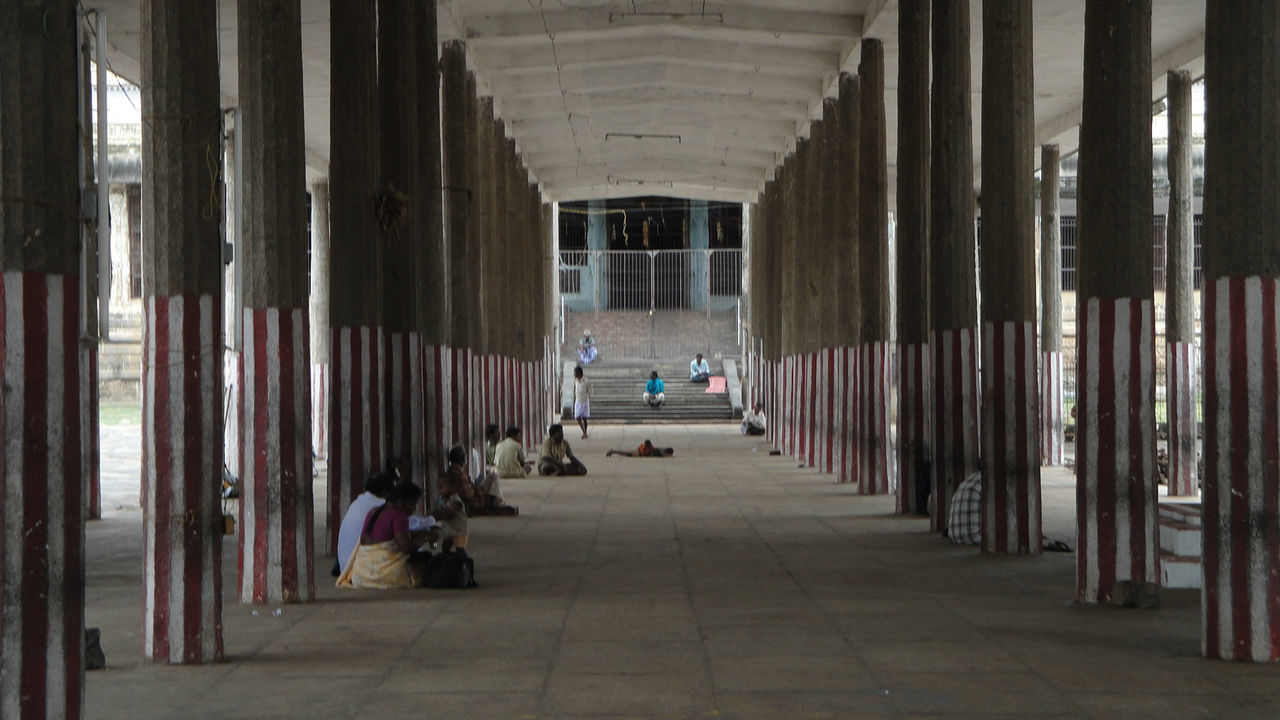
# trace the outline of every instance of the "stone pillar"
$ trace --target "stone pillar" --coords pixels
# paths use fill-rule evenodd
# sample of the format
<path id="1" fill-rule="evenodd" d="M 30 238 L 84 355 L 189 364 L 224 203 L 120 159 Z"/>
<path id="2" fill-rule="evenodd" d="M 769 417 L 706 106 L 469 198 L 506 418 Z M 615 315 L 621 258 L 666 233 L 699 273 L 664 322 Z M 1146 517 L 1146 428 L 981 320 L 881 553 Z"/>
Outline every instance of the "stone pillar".
<path id="1" fill-rule="evenodd" d="M 597 252 L 607 249 L 606 220 L 607 203 L 603 200 L 589 200 L 588 204 L 587 231 L 587 250 L 592 253 L 589 260 L 590 271 L 585 276 L 590 280 L 593 298 L 592 307 L 597 312 L 607 307 L 608 289 L 605 271 L 606 259 Z"/>
<path id="2" fill-rule="evenodd" d="M 331 96 L 347 99 L 332 106 L 330 122 L 330 266 L 342 269 L 330 276 L 329 326 L 331 335 L 330 432 L 328 469 L 327 538 L 329 552 L 336 552 L 337 533 L 350 502 L 362 492 L 365 478 L 383 467 L 385 439 L 382 430 L 385 421 L 383 371 L 385 360 L 382 320 L 383 256 L 378 211 L 371 199 L 379 195 L 380 167 L 377 67 L 377 17 L 375 4 L 331 1 L 331 24 L 345 29 L 331 38 Z M 352 106 L 366 109 L 360 112 L 349 112 Z"/>
<path id="3" fill-rule="evenodd" d="M 1036 323 L 1034 208 L 1034 103 L 1031 0 L 983 0 L 982 118 L 983 240 L 981 251 L 982 315 L 984 371 L 982 375 L 982 552 L 1009 554 L 1039 554 L 1041 547 L 1041 522 Z"/>
<path id="4" fill-rule="evenodd" d="M 797 375 L 798 333 L 799 282 L 798 277 L 801 213 L 803 165 L 808 153 L 808 139 L 801 138 L 796 141 L 796 151 L 788 160 L 782 180 L 782 200 L 780 209 L 781 241 L 779 257 L 779 271 L 781 275 L 779 299 L 781 352 L 780 383 L 781 449 L 784 455 L 794 457 L 796 452 L 799 408 L 799 391 Z"/>
<path id="5" fill-rule="evenodd" d="M 158 663 L 200 663 L 220 661 L 223 653 L 221 606 L 223 516 L 221 506 L 223 416 L 222 315 L 222 217 L 214 199 L 222 196 L 221 183 L 211 179 L 206 159 L 212 147 L 214 158 L 221 143 L 222 115 L 218 100 L 216 8 L 197 4 L 153 0 L 144 7 L 142 27 L 142 113 L 153 120 L 143 124 L 142 198 L 144 341 L 142 388 L 143 444 L 144 656 Z"/>
<path id="6" fill-rule="evenodd" d="M 473 133 L 468 124 L 468 115 L 471 98 L 467 95 L 465 50 L 462 41 L 450 41 L 443 45 L 439 61 L 442 103 L 441 112 L 443 140 L 442 145 L 444 216 L 446 243 L 449 260 L 449 318 L 452 322 L 450 330 L 450 356 L 448 386 L 454 439 L 477 448 L 482 430 L 473 424 L 469 406 L 470 370 L 473 343 L 472 316 L 478 309 L 478 288 L 468 280 L 478 255 L 468 240 L 468 226 L 474 202 L 475 190 L 468 172 L 467 145 Z"/>
<path id="7" fill-rule="evenodd" d="M 400 469 L 401 477 L 426 489 L 428 485 L 423 402 L 423 374 L 420 294 L 425 246 L 422 224 L 421 161 L 421 137 L 418 108 L 421 92 L 418 79 L 419 20 L 415 0 L 383 0 L 378 3 L 378 64 L 381 117 L 381 185 L 378 201 L 384 255 L 383 320 L 387 351 L 385 369 L 387 458 Z"/>
<path id="8" fill-rule="evenodd" d="M 415 401 L 414 411 L 423 419 L 424 471 L 421 477 L 429 498 L 435 498 L 435 480 L 447 467 L 447 448 L 465 438 L 459 435 L 452 413 L 451 340 L 453 301 L 449 249 L 443 225 L 441 135 L 441 87 L 436 0 L 426 0 L 411 5 L 418 29 L 413 45 L 416 56 L 418 105 L 416 123 L 419 148 L 417 206 L 420 250 L 418 288 L 418 329 L 421 341 L 422 390 Z"/>
<path id="9" fill-rule="evenodd" d="M 836 361 L 839 402 L 836 429 L 840 439 L 838 480 L 842 483 L 855 483 L 859 475 L 861 440 L 859 405 L 859 346 L 861 342 L 861 310 L 859 244 L 860 157 L 859 152 L 861 91 L 858 75 L 842 72 L 839 77 L 838 112 L 839 140 L 834 144 L 838 159 L 838 179 L 832 182 L 841 196 L 834 226 L 837 245 L 832 258 L 833 272 L 832 295 L 836 298 L 834 344 L 839 349 Z"/>
<path id="10" fill-rule="evenodd" d="M 1123 3 L 1089 0 L 1086 5 L 1083 109 L 1080 140 L 1077 310 L 1078 366 L 1077 460 L 1078 600 L 1087 603 L 1151 606 L 1159 603 L 1159 548 L 1156 512 L 1153 273 L 1151 259 L 1152 228 L 1150 82 L 1151 1 L 1142 0 Z"/>
<path id="11" fill-rule="evenodd" d="M 931 459 L 931 372 L 929 344 L 931 276 L 929 263 L 930 31 L 930 0 L 899 0 L 898 144 L 897 151 L 896 236 L 898 394 L 897 399 L 898 479 L 896 509 L 899 514 L 926 513 L 919 477 L 928 477 Z"/>
<path id="12" fill-rule="evenodd" d="M 1065 464 L 1064 441 L 1064 421 L 1062 377 L 1062 274 L 1061 231 L 1059 213 L 1059 147 L 1055 144 L 1041 146 L 1040 218 L 1041 224 L 1040 274 L 1041 278 L 1040 377 L 1040 464 L 1060 466 Z"/>
<path id="13" fill-rule="evenodd" d="M 243 369 L 244 467 L 239 532 L 241 601 L 258 604 L 314 600 L 312 465 L 310 448 L 309 343 L 306 265 L 305 164 L 300 13 L 298 0 L 276 3 L 269 9 L 249 0 L 238 4 L 239 88 L 244 124 L 244 250 Z"/>
<path id="14" fill-rule="evenodd" d="M 934 378 L 934 417 L 932 478 L 930 508 L 932 530 L 945 531 L 951 496 L 960 482 L 979 468 L 979 398 L 977 352 L 977 308 L 975 260 L 969 4 L 968 0 L 934 0 L 932 8 L 933 75 L 931 120 L 930 235 L 932 346 Z"/>
<path id="15" fill-rule="evenodd" d="M 861 494 L 885 494 L 890 492 L 896 471 L 892 461 L 890 423 L 890 331 L 889 304 L 887 149 L 884 97 L 884 52 L 881 40 L 863 38 L 859 74 L 860 81 L 859 188 L 859 276 L 862 304 L 862 342 L 860 350 L 862 449 L 856 491 Z"/>
<path id="16" fill-rule="evenodd" d="M 330 341 L 329 321 L 330 247 L 329 208 L 329 186 L 327 178 L 322 178 L 311 185 L 311 229 L 309 317 L 310 329 L 312 419 L 311 424 L 312 451 L 317 458 L 328 458 Z"/>
<path id="17" fill-rule="evenodd" d="M 81 470 L 80 407 L 80 259 L 81 207 L 78 170 L 76 3 L 62 0 L 47 3 L 36 12 L 24 3 L 0 4 L 0 185 L 0 305 L 4 310 L 0 369 L 5 381 L 0 416 L 5 438 L 0 499 L 0 540 L 3 550 L 0 577 L 0 713 L 6 718 L 78 718 L 84 714 L 84 532 L 85 510 Z"/>
<path id="18" fill-rule="evenodd" d="M 843 209 L 840 160 L 844 138 L 841 131 L 839 102 L 835 96 L 823 100 L 823 145 L 821 174 L 822 180 L 818 188 L 822 226 L 820 255 L 814 280 L 818 289 L 814 346 L 818 356 L 819 399 L 818 418 L 819 430 L 818 467 L 823 473 L 834 474 L 839 472 L 840 435 L 837 429 L 840 399 L 838 380 L 840 376 L 838 330 L 838 299 L 832 293 L 841 266 L 834 261 L 843 250 L 840 219 Z"/>
<path id="19" fill-rule="evenodd" d="M 812 281 L 812 257 L 817 251 L 816 216 L 814 194 L 817 182 L 813 172 L 821 157 L 820 121 L 811 121 L 809 137 L 804 145 L 803 153 L 797 152 L 796 199 L 792 211 L 797 237 L 794 247 L 793 294 L 791 322 L 793 326 L 794 424 L 793 455 L 799 464 L 812 464 L 812 434 L 813 382 L 811 362 L 812 340 L 811 330 L 814 306 L 810 285 Z"/>
<path id="20" fill-rule="evenodd" d="M 1202 647 L 1207 658 L 1271 663 L 1280 660 L 1280 588 L 1280 518 L 1277 511 L 1280 470 L 1276 449 L 1280 439 L 1280 408 L 1277 404 L 1280 333 L 1277 329 L 1277 276 L 1280 272 L 1280 188 L 1273 159 L 1280 150 L 1280 118 L 1272 111 L 1280 97 L 1280 18 L 1273 3 L 1258 0 L 1209 4 L 1205 38 L 1206 111 L 1206 154 L 1203 241 L 1204 285 L 1204 433 Z"/>
<path id="21" fill-rule="evenodd" d="M 1168 430 L 1168 494 L 1178 496 L 1194 496 L 1198 494 L 1198 423 L 1195 407 L 1199 393 L 1198 368 L 1199 355 L 1195 343 L 1195 301 L 1193 283 L 1194 255 L 1194 228 L 1192 156 L 1192 78 L 1188 71 L 1168 72 L 1168 173 L 1170 185 L 1169 205 L 1167 217 L 1165 317 L 1167 422 Z"/>
<path id="22" fill-rule="evenodd" d="M 708 205 L 706 200 L 690 200 L 689 205 L 689 247 L 692 251 L 690 261 L 690 308 L 694 310 L 708 310 L 709 289 L 709 256 L 710 240 L 708 224 Z"/>

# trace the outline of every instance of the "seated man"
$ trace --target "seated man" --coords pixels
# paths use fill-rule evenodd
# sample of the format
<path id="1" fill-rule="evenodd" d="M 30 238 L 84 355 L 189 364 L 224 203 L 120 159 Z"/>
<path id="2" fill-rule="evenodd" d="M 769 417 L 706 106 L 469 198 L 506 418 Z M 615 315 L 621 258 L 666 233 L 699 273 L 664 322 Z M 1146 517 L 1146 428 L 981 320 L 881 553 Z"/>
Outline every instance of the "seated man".
<path id="1" fill-rule="evenodd" d="M 947 527 L 944 534 L 957 544 L 968 545 L 978 545 L 981 541 L 981 524 L 982 502 L 981 472 L 974 472 L 969 475 L 953 493 L 948 515 Z"/>
<path id="2" fill-rule="evenodd" d="M 744 435 L 763 435 L 766 430 L 766 420 L 762 403 L 756 402 L 751 411 L 744 413 L 740 429 Z"/>
<path id="3" fill-rule="evenodd" d="M 584 465 L 574 456 L 568 443 L 564 438 L 563 427 L 559 424 L 552 424 L 548 430 L 548 435 L 542 446 L 541 455 L 538 464 L 539 475 L 585 475 L 587 471 Z"/>
<path id="4" fill-rule="evenodd" d="M 690 364 L 690 382 L 699 383 L 704 383 L 709 382 L 710 374 L 710 369 L 709 365 L 701 353 L 697 353 L 695 358 Z"/>
<path id="5" fill-rule="evenodd" d="M 658 372 L 654 370 L 646 384 L 643 396 L 646 403 L 652 407 L 661 407 L 665 399 L 664 386 L 663 382 L 659 377 Z"/>
<path id="6" fill-rule="evenodd" d="M 615 449 L 607 450 L 606 458 L 616 454 L 628 457 L 671 457 L 674 453 L 674 449 L 670 447 L 661 448 L 654 446 L 651 440 L 646 439 L 635 451 L 631 451 Z"/>
<path id="7" fill-rule="evenodd" d="M 502 434 L 499 426 L 495 424 L 489 424 L 485 431 L 485 438 L 483 460 L 478 457 L 478 453 L 473 448 L 472 452 L 473 462 L 470 470 L 474 484 L 484 491 L 501 499 L 503 496 L 498 483 L 499 476 L 495 466 L 495 457 L 496 449 L 502 439 Z"/>
<path id="8" fill-rule="evenodd" d="M 500 478 L 525 478 L 533 465 L 527 462 L 522 445 L 522 431 L 519 427 L 513 426 L 506 431 L 506 438 L 496 446 L 494 454 L 494 465 Z"/>
<path id="9" fill-rule="evenodd" d="M 578 357 L 581 364 L 586 365 L 594 361 L 598 355 L 598 351 L 594 343 L 590 330 L 584 330 L 577 351 Z"/>

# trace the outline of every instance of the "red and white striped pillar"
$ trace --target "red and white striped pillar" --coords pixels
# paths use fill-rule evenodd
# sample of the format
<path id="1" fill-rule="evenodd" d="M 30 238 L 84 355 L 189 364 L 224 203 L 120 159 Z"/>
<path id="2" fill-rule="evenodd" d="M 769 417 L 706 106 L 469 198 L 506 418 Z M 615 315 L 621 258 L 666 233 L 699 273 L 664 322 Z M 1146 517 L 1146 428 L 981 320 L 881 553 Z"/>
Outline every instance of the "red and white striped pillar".
<path id="1" fill-rule="evenodd" d="M 856 492 L 860 494 L 871 495 L 886 494 L 892 491 L 895 472 L 892 456 L 889 407 L 890 387 L 890 365 L 889 361 L 890 343 L 883 341 L 875 341 L 862 344 L 859 349 L 861 370 L 859 392 L 860 460 Z"/>
<path id="2" fill-rule="evenodd" d="M 223 349 L 223 462 L 237 478 L 243 477 L 243 416 L 241 412 L 242 353 L 229 348 Z"/>
<path id="3" fill-rule="evenodd" d="M 799 353 L 794 358 L 797 378 L 796 419 L 796 440 L 794 450 L 794 456 L 799 464 L 811 465 L 812 411 L 813 378 L 811 373 L 810 354 Z"/>
<path id="4" fill-rule="evenodd" d="M 316 458 L 328 458 L 329 418 L 329 383 L 330 363 L 312 363 L 311 368 L 310 382 L 311 412 L 311 432 L 312 450 Z"/>
<path id="5" fill-rule="evenodd" d="M 984 466 L 982 496 L 982 550 L 988 553 L 1040 554 L 1041 548 L 1040 464 L 1038 451 L 1036 330 L 1034 321 L 984 322 L 982 357 L 986 360 L 983 373 L 982 434 Z"/>
<path id="6" fill-rule="evenodd" d="M 447 451 L 456 442 L 464 442 L 465 438 L 456 435 L 457 426 L 453 414 L 453 349 L 443 345 L 424 345 L 422 349 L 423 383 L 424 393 L 422 402 L 425 421 L 425 463 L 426 477 L 423 487 L 429 489 L 433 498 L 436 478 L 447 466 Z"/>
<path id="7" fill-rule="evenodd" d="M 1210 658 L 1260 662 L 1280 661 L 1280 489 L 1280 313 L 1277 306 L 1277 278 L 1255 277 L 1224 277 L 1206 284 L 1204 310 L 1205 411 L 1203 522 L 1203 652 Z"/>
<path id="8" fill-rule="evenodd" d="M 1062 352 L 1042 352 L 1039 372 L 1040 384 L 1040 461 L 1041 465 L 1060 466 L 1065 464 L 1064 416 L 1062 382 Z"/>
<path id="9" fill-rule="evenodd" d="M 312 470 L 310 453 L 309 342 L 306 310 L 299 308 L 244 308 L 244 320 L 242 393 L 245 439 L 239 537 L 241 601 L 248 603 L 307 602 L 315 597 L 313 570 Z"/>
<path id="10" fill-rule="evenodd" d="M 423 399 L 425 388 L 421 336 L 415 332 L 388 332 L 387 343 L 387 456 L 396 459 L 403 479 L 409 480 L 426 489 L 426 432 Z"/>
<path id="11" fill-rule="evenodd" d="M 1156 476 L 1154 464 L 1154 312 L 1151 298 L 1086 298 L 1077 310 L 1079 371 L 1077 427 L 1077 572 L 1079 601 L 1090 603 L 1112 603 L 1119 582 L 1139 586 L 1160 584 Z"/>
<path id="12" fill-rule="evenodd" d="M 1173 342 L 1166 345 L 1167 398 L 1166 413 L 1168 428 L 1168 494 L 1172 496 L 1195 496 L 1199 494 L 1198 479 L 1198 421 L 1196 415 L 1197 398 L 1199 394 L 1198 361 L 1198 351 L 1194 344 L 1185 342 Z"/>
<path id="13" fill-rule="evenodd" d="M 209 340 L 218 337 L 222 315 L 220 306 L 211 295 L 148 296 L 145 301 L 142 395 L 143 431 L 144 653 L 148 660 L 178 664 L 220 661 L 223 653 L 221 618 L 222 576 L 222 514 L 220 500 L 223 432 L 220 403 L 222 386 L 220 349 Z"/>
<path id="14" fill-rule="evenodd" d="M 840 468 L 838 480 L 841 483 L 857 483 L 860 463 L 861 434 L 859 389 L 861 385 L 861 357 L 857 347 L 845 347 L 840 349 L 841 361 L 840 410 Z"/>
<path id="15" fill-rule="evenodd" d="M 916 514 L 918 499 L 918 478 L 925 463 L 931 461 L 932 405 L 930 348 L 927 343 L 904 343 L 897 346 L 899 362 L 897 437 L 899 446 L 898 457 L 898 486 L 896 496 L 896 511 L 901 514 Z"/>
<path id="16" fill-rule="evenodd" d="M 4 322 L 0 360 L 5 386 L 2 420 L 5 440 L 0 535 L 4 542 L 0 624 L 0 710 L 4 717 L 81 717 L 84 692 L 84 498 L 82 492 L 80 426 L 79 278 L 75 276 L 13 271 L 4 273 L 0 294 L 0 315 Z"/>
<path id="17" fill-rule="evenodd" d="M 946 529 L 951 497 L 958 485 L 970 474 L 979 469 L 980 389 L 979 385 L 976 328 L 935 331 L 931 345 L 933 355 L 934 387 L 933 476 L 931 490 L 931 529 L 939 533 Z"/>
<path id="18" fill-rule="evenodd" d="M 380 327 L 339 327 L 332 330 L 331 354 L 332 378 L 330 389 L 330 403 L 332 407 L 328 469 L 327 535 L 330 553 L 336 552 L 338 531 L 349 504 L 362 492 L 365 479 L 383 468 L 385 440 L 382 430 L 384 422 L 384 384 L 382 380 L 385 363 L 385 348 Z"/>

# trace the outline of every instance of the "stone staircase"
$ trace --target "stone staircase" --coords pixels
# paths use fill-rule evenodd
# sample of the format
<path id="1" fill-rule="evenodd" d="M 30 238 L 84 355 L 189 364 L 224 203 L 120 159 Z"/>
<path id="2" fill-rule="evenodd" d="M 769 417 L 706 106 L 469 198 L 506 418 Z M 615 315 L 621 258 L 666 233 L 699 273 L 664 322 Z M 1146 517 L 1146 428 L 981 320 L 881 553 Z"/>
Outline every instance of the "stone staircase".
<path id="1" fill-rule="evenodd" d="M 1161 557 L 1161 586 L 1168 588 L 1201 588 L 1201 560 L 1202 548 L 1201 503 L 1159 502 L 1158 509 Z"/>
<path id="2" fill-rule="evenodd" d="M 688 383 L 688 363 L 672 361 L 653 363 L 649 361 L 603 359 L 584 368 L 586 376 L 592 385 L 591 422 L 632 423 L 734 422 L 735 408 L 728 393 L 707 393 L 708 385 Z M 656 369 L 664 381 L 666 401 L 661 408 L 651 408 L 643 401 L 642 394 L 650 372 Z M 572 389 L 574 361 L 565 360 L 562 365 L 562 415 L 566 423 L 572 422 Z M 714 375 L 725 375 L 725 365 L 720 359 L 709 360 Z M 729 387 L 737 388 L 736 377 Z M 736 365 L 731 361 L 726 364 L 732 369 Z"/>

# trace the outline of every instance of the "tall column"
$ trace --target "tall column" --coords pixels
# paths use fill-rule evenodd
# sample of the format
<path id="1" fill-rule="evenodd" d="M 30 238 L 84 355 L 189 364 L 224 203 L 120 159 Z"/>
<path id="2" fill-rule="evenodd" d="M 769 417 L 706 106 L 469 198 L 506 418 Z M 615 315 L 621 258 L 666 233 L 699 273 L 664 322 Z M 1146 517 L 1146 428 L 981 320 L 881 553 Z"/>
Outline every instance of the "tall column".
<path id="1" fill-rule="evenodd" d="M 1209 3 L 1205 33 L 1206 122 L 1205 215 L 1203 224 L 1205 429 L 1204 435 L 1202 649 L 1209 658 L 1259 662 L 1280 661 L 1280 452 L 1280 409 L 1277 398 L 1280 381 L 1280 330 L 1277 326 L 1277 277 L 1280 273 L 1280 183 L 1274 159 L 1280 149 L 1280 117 L 1273 111 L 1280 97 L 1280 17 L 1274 4 L 1263 0 Z"/>
<path id="2" fill-rule="evenodd" d="M 816 194 L 820 181 L 815 170 L 820 166 L 822 151 L 822 125 L 820 119 L 810 123 L 810 133 L 799 169 L 797 202 L 794 209 L 799 239 L 795 249 L 796 268 L 794 277 L 795 371 L 797 393 L 796 400 L 796 441 L 794 455 L 799 463 L 812 466 L 814 391 L 813 354 L 816 305 L 814 287 L 814 255 L 818 253 L 818 239 L 820 235 L 819 210 Z"/>
<path id="3" fill-rule="evenodd" d="M 21 3 L 0 4 L 0 149 L 0 303 L 4 339 L 0 357 L 4 386 L 0 423 L 5 440 L 0 501 L 0 715 L 9 718 L 79 718 L 84 712 L 84 499 L 82 492 L 80 429 L 79 276 L 80 207 L 76 106 L 76 2 L 62 0 L 46 4 L 37 14 Z"/>
<path id="4" fill-rule="evenodd" d="M 326 177 L 311 184 L 311 231 L 309 315 L 310 331 L 312 420 L 311 425 L 312 452 L 319 458 L 328 458 L 329 405 L 329 380 L 331 340 L 329 322 L 330 248 L 329 205 L 329 185 Z"/>
<path id="5" fill-rule="evenodd" d="M 1150 82 L 1151 0 L 1117 2 L 1090 0 L 1086 3 L 1083 112 L 1081 130 L 1078 203 L 1079 211 L 1077 308 L 1078 368 L 1077 461 L 1078 599 L 1088 603 L 1151 606 L 1159 604 L 1159 570 L 1154 431 L 1154 319 L 1153 306 Z"/>
<path id="6" fill-rule="evenodd" d="M 922 473 L 928 473 L 931 460 L 931 372 L 929 348 L 930 294 L 929 240 L 930 54 L 930 0 L 899 0 L 899 43 L 896 250 L 898 389 L 897 414 L 898 464 L 897 512 L 903 514 L 924 513 L 919 479 Z"/>
<path id="7" fill-rule="evenodd" d="M 378 213 L 371 200 L 380 190 L 379 131 L 381 114 L 378 107 L 376 5 L 331 0 L 331 24 L 345 29 L 331 38 L 331 96 L 345 98 L 345 102 L 333 104 L 330 122 L 330 266 L 342 269 L 330 275 L 329 323 L 331 336 L 330 431 L 328 470 L 327 537 L 330 552 L 335 552 L 339 527 L 351 501 L 362 492 L 364 479 L 383 466 L 384 387 L 383 383 L 384 351 L 382 324 L 383 255 Z"/>
<path id="8" fill-rule="evenodd" d="M 1040 281 L 1041 295 L 1040 356 L 1040 464 L 1059 466 L 1065 464 L 1064 443 L 1064 422 L 1062 376 L 1062 260 L 1059 209 L 1059 148 L 1055 143 L 1041 146 L 1040 216 L 1041 220 Z"/>
<path id="9" fill-rule="evenodd" d="M 1168 491 L 1171 496 L 1193 496 L 1198 494 L 1198 426 L 1196 404 L 1199 393 L 1198 366 L 1199 357 L 1195 343 L 1195 301 L 1193 283 L 1194 255 L 1194 230 L 1192 156 L 1192 80 L 1189 71 L 1172 71 L 1167 75 L 1169 207 L 1166 221 L 1167 245 L 1165 334 L 1166 338 L 1166 385 L 1168 441 Z"/>
<path id="10" fill-rule="evenodd" d="M 782 308 L 780 333 L 782 346 L 782 358 L 780 387 L 782 404 L 782 453 L 794 457 L 797 451 L 797 438 L 799 422 L 798 341 L 798 318 L 800 314 L 799 283 L 798 277 L 802 239 L 801 226 L 804 216 L 800 210 L 803 200 L 803 168 L 808 155 L 808 140 L 800 137 L 797 141 L 795 152 L 789 160 L 783 179 L 783 199 L 781 208 L 782 240 L 779 270 L 782 274 L 779 300 Z"/>
<path id="11" fill-rule="evenodd" d="M 689 264 L 690 270 L 690 308 L 694 310 L 708 310 L 709 277 L 708 273 L 710 264 L 707 252 L 710 246 L 708 207 L 707 200 L 690 200 L 689 205 L 689 247 L 692 251 Z"/>
<path id="12" fill-rule="evenodd" d="M 1031 0 L 983 0 L 982 122 L 983 220 L 981 272 L 984 371 L 982 375 L 982 552 L 1036 554 L 1041 550 L 1041 524 L 1036 323 L 1034 208 L 1034 101 Z"/>
<path id="13" fill-rule="evenodd" d="M 153 120 L 143 125 L 142 197 L 144 341 L 142 389 L 143 436 L 144 654 L 151 661 L 165 663 L 201 663 L 221 660 L 223 650 L 221 607 L 222 512 L 220 499 L 223 427 L 222 306 L 221 276 L 222 220 L 213 199 L 222 196 L 221 183 L 210 177 L 207 154 L 221 145 L 222 115 L 218 100 L 216 8 L 197 4 L 152 0 L 144 5 L 142 29 L 142 112 Z"/>
<path id="14" fill-rule="evenodd" d="M 860 196 L 859 201 L 859 251 L 862 316 L 861 374 L 863 381 L 861 399 L 863 449 L 857 491 L 862 494 L 884 494 L 890 492 L 895 474 L 890 445 L 890 360 L 887 151 L 884 93 L 884 52 L 881 40 L 863 38 L 859 71 L 861 97 L 859 149 Z"/>
<path id="15" fill-rule="evenodd" d="M 472 447 L 478 446 L 482 428 L 476 428 L 470 413 L 469 396 L 471 384 L 470 370 L 473 344 L 472 315 L 477 312 L 478 288 L 468 280 L 478 255 L 468 241 L 468 230 L 475 194 L 467 162 L 467 145 L 473 133 L 468 124 L 468 115 L 471 98 L 467 95 L 465 50 L 462 41 L 450 41 L 443 45 L 438 63 L 442 89 L 441 96 L 443 209 L 447 251 L 449 258 L 449 317 L 452 323 L 450 330 L 450 367 L 448 387 L 455 438 Z"/>
<path id="16" fill-rule="evenodd" d="M 242 487 L 240 535 L 240 596 L 244 603 L 308 602 L 314 598 L 312 464 L 310 449 L 309 347 L 306 264 L 306 215 L 301 196 L 305 183 L 300 12 L 298 0 L 276 3 L 269 9 L 252 0 L 240 0 L 238 7 L 239 88 L 244 122 L 244 242 L 243 401 L 245 466 Z"/>
<path id="17" fill-rule="evenodd" d="M 420 332 L 419 286 L 425 245 L 421 227 L 423 198 L 420 192 L 421 173 L 417 167 L 421 159 L 418 105 L 421 91 L 418 81 L 419 14 L 414 0 L 383 0 L 378 3 L 378 66 L 381 109 L 381 157 L 382 185 L 378 198 L 384 257 L 383 314 L 387 353 L 385 369 L 387 457 L 397 463 L 402 477 L 426 489 L 428 475 L 425 464 L 425 417 L 422 407 L 423 388 L 422 339 Z"/>
<path id="18" fill-rule="evenodd" d="M 956 486 L 979 467 L 979 399 L 977 352 L 977 308 L 974 227 L 969 0 L 934 0 L 932 8 L 933 58 L 930 202 L 930 235 L 932 346 L 934 381 L 933 473 L 930 506 L 932 530 L 945 531 L 950 500 Z"/>
<path id="19" fill-rule="evenodd" d="M 830 260 L 833 264 L 832 294 L 836 299 L 833 311 L 836 316 L 834 343 L 839 350 L 836 358 L 839 405 L 836 427 L 840 439 L 838 480 L 842 483 L 855 483 L 859 475 L 861 439 L 859 405 L 858 347 L 861 342 L 861 310 L 859 244 L 860 157 L 859 152 L 861 91 L 858 75 L 841 73 L 838 80 L 839 88 L 837 109 L 839 133 L 835 146 L 838 157 L 838 179 L 833 183 L 842 193 L 834 226 L 837 237 L 837 249 Z"/>
<path id="20" fill-rule="evenodd" d="M 823 100 L 823 145 L 821 175 L 822 179 L 818 189 L 822 222 L 820 259 L 814 281 L 820 290 L 816 298 L 817 317 L 815 350 L 818 354 L 819 379 L 818 410 L 819 436 L 818 468 L 824 473 L 835 474 L 839 472 L 840 434 L 838 430 L 840 395 L 838 381 L 840 377 L 838 330 L 838 302 L 832 291 L 841 268 L 835 260 L 844 249 L 841 220 L 844 188 L 840 186 L 843 135 L 841 130 L 839 101 L 837 97 L 830 97 Z"/>
<path id="21" fill-rule="evenodd" d="M 435 497 L 434 484 L 437 475 L 447 467 L 447 451 L 452 444 L 466 439 L 459 435 L 453 419 L 452 387 L 451 316 L 453 309 L 453 291 L 448 244 L 444 228 L 442 203 L 441 90 L 436 0 L 428 0 L 411 5 L 418 30 L 413 46 L 416 55 L 418 108 L 416 124 L 419 148 L 417 206 L 420 243 L 418 329 L 421 339 L 422 391 L 414 402 L 422 406 L 413 410 L 423 418 L 424 448 L 422 483 Z"/>

